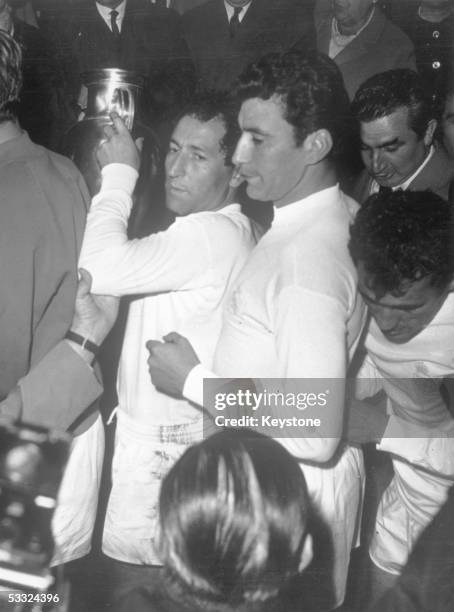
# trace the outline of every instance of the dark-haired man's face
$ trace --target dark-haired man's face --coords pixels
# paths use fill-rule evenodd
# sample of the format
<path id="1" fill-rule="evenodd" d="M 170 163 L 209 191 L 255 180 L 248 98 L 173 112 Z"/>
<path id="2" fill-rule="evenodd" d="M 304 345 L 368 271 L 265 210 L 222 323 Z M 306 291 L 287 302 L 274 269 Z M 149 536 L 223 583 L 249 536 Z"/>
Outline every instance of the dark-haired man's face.
<path id="1" fill-rule="evenodd" d="M 229 185 L 233 172 L 233 167 L 225 164 L 225 153 L 221 148 L 221 142 L 227 130 L 221 118 L 214 118 L 207 122 L 203 122 L 192 116 L 184 116 L 178 123 L 173 132 L 165 162 L 166 176 L 165 190 L 167 208 L 178 215 L 185 215 L 200 211 L 217 210 L 223 206 L 229 192 Z"/>
<path id="2" fill-rule="evenodd" d="M 425 159 L 432 141 L 433 131 L 431 125 L 427 130 L 425 135 L 421 139 L 411 128 L 409 124 L 409 111 L 407 107 L 402 107 L 387 116 L 367 122 L 361 122 L 360 126 L 361 140 L 361 156 L 370 175 L 376 180 L 379 185 L 386 187 L 397 187 L 403 183 L 412 176 Z"/>
<path id="3" fill-rule="evenodd" d="M 256 98 L 249 99 L 243 102 L 239 115 L 239 123 L 242 133 L 233 157 L 234 164 L 237 166 L 242 177 L 247 183 L 247 193 L 249 197 L 262 201 L 271 201 L 277 206 L 282 206 L 301 199 L 299 195 L 307 163 L 305 157 L 304 147 L 296 145 L 293 128 L 286 120 L 283 115 L 283 106 L 278 98 L 273 97 L 267 100 Z"/>
<path id="4" fill-rule="evenodd" d="M 403 344 L 409 341 L 423 331 L 435 317 L 443 304 L 450 290 L 449 286 L 445 288 L 434 287 L 431 283 L 432 277 L 426 277 L 420 280 L 406 282 L 400 289 L 394 293 L 377 294 L 374 288 L 373 278 L 362 263 L 357 264 L 358 280 L 358 288 L 366 304 L 373 319 L 386 339 L 390 342 L 397 344 Z"/>
<path id="5" fill-rule="evenodd" d="M 369 16 L 374 3 L 373 0 L 333 0 L 333 11 L 338 23 L 338 27 L 345 28 L 353 33 L 363 26 Z"/>

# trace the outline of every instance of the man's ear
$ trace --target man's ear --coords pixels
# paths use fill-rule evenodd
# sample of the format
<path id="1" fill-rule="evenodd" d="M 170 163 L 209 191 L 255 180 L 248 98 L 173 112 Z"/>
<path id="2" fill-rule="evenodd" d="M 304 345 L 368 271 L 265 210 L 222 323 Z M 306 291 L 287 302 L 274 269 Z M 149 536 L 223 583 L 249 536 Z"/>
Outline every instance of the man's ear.
<path id="1" fill-rule="evenodd" d="M 309 533 L 305 539 L 302 552 L 301 557 L 300 563 L 298 569 L 301 574 L 309 565 L 313 558 L 313 542 L 312 537 Z"/>
<path id="2" fill-rule="evenodd" d="M 307 136 L 302 145 L 305 152 L 305 156 L 307 164 L 315 164 L 325 159 L 333 148 L 333 142 L 332 137 L 329 131 L 325 129 L 319 129 Z"/>
<path id="3" fill-rule="evenodd" d="M 424 136 L 424 142 L 426 146 L 430 146 L 432 144 L 434 136 L 435 131 L 437 127 L 437 120 L 435 119 L 431 119 L 428 123 Z"/>
<path id="4" fill-rule="evenodd" d="M 144 137 L 139 137 L 134 141 L 139 153 L 142 153 L 144 141 Z"/>

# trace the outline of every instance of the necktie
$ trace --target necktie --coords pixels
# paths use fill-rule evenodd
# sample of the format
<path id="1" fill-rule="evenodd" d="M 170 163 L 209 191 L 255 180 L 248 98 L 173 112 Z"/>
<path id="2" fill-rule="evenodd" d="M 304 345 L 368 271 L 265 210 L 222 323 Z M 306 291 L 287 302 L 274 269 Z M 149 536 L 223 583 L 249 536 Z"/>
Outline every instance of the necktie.
<path id="1" fill-rule="evenodd" d="M 240 25 L 239 15 L 243 9 L 243 7 L 235 7 L 234 9 L 234 13 L 231 18 L 229 24 L 229 26 L 230 38 L 234 38 L 236 35 Z"/>
<path id="2" fill-rule="evenodd" d="M 379 188 L 378 193 L 383 194 L 390 194 L 392 193 L 392 189 L 391 187 L 383 186 L 379 186 Z"/>
<path id="3" fill-rule="evenodd" d="M 119 37 L 120 33 L 117 22 L 117 18 L 119 13 L 115 10 L 110 11 L 111 23 L 111 30 L 115 37 Z"/>

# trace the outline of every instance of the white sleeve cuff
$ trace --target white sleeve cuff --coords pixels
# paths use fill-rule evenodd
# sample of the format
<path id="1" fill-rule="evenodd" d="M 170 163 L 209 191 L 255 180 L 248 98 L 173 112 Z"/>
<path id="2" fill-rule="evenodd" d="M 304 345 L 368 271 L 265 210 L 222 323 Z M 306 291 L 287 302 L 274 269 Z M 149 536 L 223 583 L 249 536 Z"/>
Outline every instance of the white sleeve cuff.
<path id="1" fill-rule="evenodd" d="M 210 371 L 201 364 L 197 364 L 189 373 L 185 381 L 183 389 L 183 396 L 188 400 L 198 405 L 203 407 L 203 383 L 205 378 L 219 378 L 215 373 Z"/>
<path id="2" fill-rule="evenodd" d="M 119 163 L 112 163 L 105 166 L 102 170 L 102 182 L 101 191 L 113 190 L 118 189 L 125 191 L 128 195 L 132 195 L 138 176 L 137 170 L 127 164 Z"/>

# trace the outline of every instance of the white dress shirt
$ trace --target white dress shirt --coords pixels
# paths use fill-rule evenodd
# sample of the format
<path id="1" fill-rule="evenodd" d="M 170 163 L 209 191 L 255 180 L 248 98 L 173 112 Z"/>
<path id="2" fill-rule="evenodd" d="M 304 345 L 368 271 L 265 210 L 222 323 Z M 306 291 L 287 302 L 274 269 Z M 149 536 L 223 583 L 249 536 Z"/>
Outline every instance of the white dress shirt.
<path id="1" fill-rule="evenodd" d="M 236 9 L 225 0 L 224 1 L 224 3 L 226 10 L 229 23 L 234 14 L 235 10 Z M 243 7 L 242 8 L 241 12 L 239 12 L 238 17 L 240 23 L 241 23 L 245 16 L 251 4 L 252 0 L 248 4 Z"/>
<path id="2" fill-rule="evenodd" d="M 115 9 L 112 9 L 96 2 L 96 7 L 98 12 L 109 28 L 112 32 L 111 17 L 112 10 L 115 10 L 118 14 L 116 20 L 117 25 L 120 33 L 122 29 L 122 25 L 124 18 L 127 0 L 123 0 Z"/>

